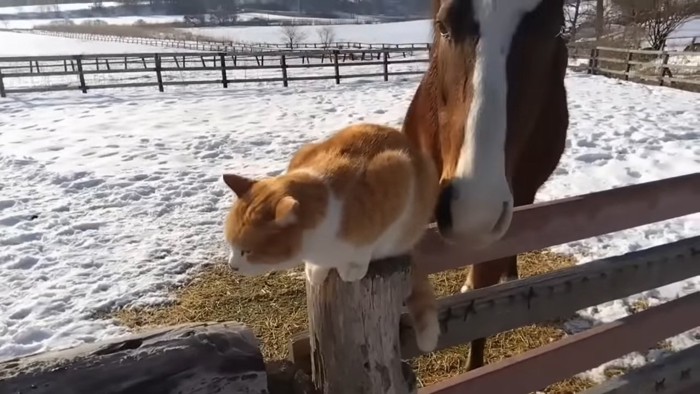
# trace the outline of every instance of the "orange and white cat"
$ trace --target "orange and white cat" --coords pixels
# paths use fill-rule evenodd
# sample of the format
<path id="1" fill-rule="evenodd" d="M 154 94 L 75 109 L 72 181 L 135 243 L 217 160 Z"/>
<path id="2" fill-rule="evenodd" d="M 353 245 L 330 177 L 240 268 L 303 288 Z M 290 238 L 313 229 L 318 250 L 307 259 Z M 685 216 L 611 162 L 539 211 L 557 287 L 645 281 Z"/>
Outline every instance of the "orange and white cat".
<path id="1" fill-rule="evenodd" d="M 409 253 L 421 237 L 432 216 L 439 192 L 438 174 L 431 158 L 412 146 L 404 134 L 394 128 L 364 123 L 344 128 L 323 141 L 304 145 L 291 159 L 286 173 L 273 177 L 257 180 L 234 174 L 224 174 L 224 182 L 238 195 L 225 221 L 225 236 L 230 248 L 229 265 L 238 272 L 248 276 L 289 269 L 305 264 L 306 279 L 313 284 L 319 284 L 325 280 L 330 269 L 336 269 L 342 281 L 358 281 L 366 275 L 370 261 Z M 412 294 L 406 299 L 406 306 L 414 321 L 418 347 L 425 352 L 435 349 L 440 331 L 437 316 L 437 308 L 432 286 L 419 267 L 413 267 Z"/>

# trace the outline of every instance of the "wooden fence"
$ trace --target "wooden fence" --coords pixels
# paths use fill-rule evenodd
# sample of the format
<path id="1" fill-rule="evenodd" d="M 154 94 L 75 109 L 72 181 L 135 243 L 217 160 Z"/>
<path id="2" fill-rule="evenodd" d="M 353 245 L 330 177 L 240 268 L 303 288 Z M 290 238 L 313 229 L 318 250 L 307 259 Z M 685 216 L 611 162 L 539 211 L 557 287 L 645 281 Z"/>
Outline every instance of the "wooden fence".
<path id="1" fill-rule="evenodd" d="M 52 91 L 79 90 L 85 93 L 94 89 L 154 86 L 162 92 L 166 86 L 179 85 L 219 84 L 226 88 L 231 84 L 263 82 L 278 83 L 286 87 L 291 81 L 334 80 L 338 84 L 343 80 L 355 78 L 382 78 L 386 82 L 392 76 L 421 75 L 425 70 L 421 67 L 412 67 L 428 61 L 428 49 L 411 50 L 386 48 L 382 49 L 347 49 L 290 51 L 282 50 L 240 54 L 221 52 L 182 52 L 147 54 L 141 53 L 99 54 L 92 55 L 0 57 L 0 96 L 5 98 L 7 94 Z M 373 72 L 355 73 L 341 72 L 348 67 L 368 67 L 374 67 Z M 85 76 L 106 76 L 112 80 L 107 83 L 89 83 Z M 8 86 L 8 81 L 19 80 L 19 86 Z M 130 79 L 126 82 L 116 77 L 130 74 Z M 22 85 L 23 78 L 30 78 L 29 86 Z M 42 78 L 42 86 L 36 86 L 37 77 Z M 307 74 L 308 70 L 318 71 L 320 74 Z M 243 74 L 238 78 L 234 73 Z"/>
<path id="2" fill-rule="evenodd" d="M 398 361 L 420 355 L 407 314 L 401 312 L 400 305 L 386 305 L 389 300 L 401 304 L 401 278 L 406 278 L 407 262 L 395 259 L 372 263 L 367 277 L 355 284 L 342 283 L 333 272 L 322 286 L 306 285 L 310 323 L 308 332 L 297 334 L 290 345 L 290 359 L 313 376 L 314 383 L 325 393 L 415 393 L 415 380 L 406 364 Z M 579 310 L 700 275 L 700 238 L 699 234 L 689 238 L 540 275 L 439 299 L 441 335 L 437 349 L 443 349 L 527 325 L 569 318 Z M 700 212 L 700 172 L 677 177 L 516 208 L 511 228 L 502 240 L 484 250 L 474 251 L 459 245 L 445 245 L 431 226 L 414 254 L 417 263 L 432 273 L 461 267 L 511 255 Z M 421 389 L 420 394 L 477 393 L 529 393 L 634 351 L 650 347 L 660 341 L 700 326 L 700 296 L 698 292 L 577 334 Z M 696 393 L 700 387 L 700 344 L 587 390 L 587 394 L 636 393 Z M 392 329 L 394 321 L 401 322 L 400 330 Z"/>
<path id="3" fill-rule="evenodd" d="M 700 52 L 684 51 L 673 52 L 606 47 L 601 46 L 589 49 L 582 49 L 576 46 L 571 46 L 569 52 L 572 59 L 583 58 L 587 64 L 573 65 L 574 69 L 583 70 L 590 74 L 601 75 L 623 79 L 669 86 L 692 91 L 700 91 Z"/>

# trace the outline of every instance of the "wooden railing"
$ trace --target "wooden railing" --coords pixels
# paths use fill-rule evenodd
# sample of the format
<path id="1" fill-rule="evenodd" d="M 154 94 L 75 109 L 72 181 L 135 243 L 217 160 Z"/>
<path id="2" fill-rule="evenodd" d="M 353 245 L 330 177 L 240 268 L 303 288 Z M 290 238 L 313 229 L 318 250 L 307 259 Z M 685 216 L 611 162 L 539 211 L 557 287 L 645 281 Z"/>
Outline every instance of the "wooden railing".
<path id="1" fill-rule="evenodd" d="M 526 325 L 567 318 L 582 309 L 700 275 L 700 234 L 689 238 L 540 275 L 439 299 L 441 334 L 437 350 L 443 349 Z M 453 269 L 497 258 L 700 212 L 700 172 L 663 180 L 619 188 L 561 200 L 516 208 L 511 228 L 503 239 L 485 250 L 475 251 L 456 245 L 447 245 L 440 240 L 434 229 L 430 228 L 415 254 L 416 263 L 431 272 Z M 595 328 L 422 389 L 419 393 L 529 393 L 680 333 L 700 326 L 700 293 L 696 293 Z M 700 362 L 697 358 L 698 346 L 678 353 L 666 362 L 660 361 L 644 369 L 655 373 L 630 372 L 630 379 L 619 378 L 592 389 L 591 393 L 614 393 L 622 385 L 629 393 L 644 392 L 646 388 L 661 384 L 669 394 L 700 385 Z M 290 345 L 290 357 L 297 365 L 314 374 L 313 379 L 319 387 L 342 387 L 358 377 L 342 373 L 347 366 L 337 360 L 332 364 L 325 363 L 331 351 L 318 337 L 318 316 L 310 320 L 311 341 L 307 332 L 297 334 Z M 394 333 L 390 330 L 382 343 L 399 343 L 393 358 L 404 359 L 420 355 L 408 315 L 401 315 L 401 329 Z M 352 319 L 373 320 L 380 307 L 374 304 Z M 348 301 L 347 294 L 337 292 L 352 286 L 343 287 L 329 278 L 327 286 L 334 286 L 334 298 Z M 355 343 L 365 358 L 374 359 L 374 353 Z M 308 296 L 309 306 L 330 303 Z M 362 356 L 344 353 L 340 359 L 356 360 Z M 377 272 L 362 281 L 376 281 Z M 336 319 L 346 318 L 345 313 L 335 312 Z M 341 331 L 333 334 L 339 338 L 347 334 Z M 397 389 L 394 393 L 407 393 L 406 389 Z M 344 347 L 344 351 L 351 353 L 353 348 Z M 385 277 L 382 284 L 393 283 Z M 364 326 L 364 320 L 352 329 Z M 367 330 L 376 329 L 369 323 Z"/>
<path id="2" fill-rule="evenodd" d="M 226 89 L 230 84 L 249 83 L 278 83 L 286 87 L 290 82 L 316 80 L 333 80 L 338 84 L 343 80 L 355 78 L 382 78 L 385 82 L 392 76 L 421 75 L 425 70 L 421 65 L 428 62 L 428 49 L 407 50 L 386 48 L 382 49 L 361 49 L 303 50 L 287 51 L 283 50 L 243 53 L 186 52 L 97 54 L 93 55 L 0 57 L 0 96 L 4 97 L 9 94 L 52 91 L 79 90 L 86 94 L 89 90 L 130 87 L 157 87 L 162 92 L 168 86 L 180 85 L 219 84 Z M 346 67 L 374 67 L 368 72 L 343 72 Z M 111 79 L 107 83 L 87 81 L 88 76 L 99 76 Z M 126 81 L 122 80 L 125 75 L 130 78 Z M 417 64 L 422 67 L 411 67 Z"/>
<path id="3" fill-rule="evenodd" d="M 570 54 L 573 58 L 586 59 L 586 65 L 574 65 L 573 69 L 584 70 L 589 74 L 604 75 L 629 80 L 647 82 L 695 91 L 700 90 L 700 52 L 687 51 L 679 52 L 628 49 L 599 46 L 588 50 L 581 50 L 574 46 L 570 48 Z"/>

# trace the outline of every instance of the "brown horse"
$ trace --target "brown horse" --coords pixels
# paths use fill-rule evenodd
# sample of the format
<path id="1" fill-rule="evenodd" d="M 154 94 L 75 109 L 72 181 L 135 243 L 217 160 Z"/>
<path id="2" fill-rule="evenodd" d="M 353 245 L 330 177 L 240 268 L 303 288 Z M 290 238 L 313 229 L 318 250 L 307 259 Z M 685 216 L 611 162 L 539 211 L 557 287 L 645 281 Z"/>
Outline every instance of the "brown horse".
<path id="1" fill-rule="evenodd" d="M 533 203 L 537 191 L 555 169 L 563 152 L 569 120 L 564 80 L 567 63 L 567 49 L 561 33 L 564 24 L 563 0 L 433 0 L 433 45 L 428 68 L 416 91 L 405 118 L 404 131 L 422 149 L 431 154 L 441 174 L 441 195 L 435 213 L 438 229 L 444 238 L 453 242 L 466 243 L 475 248 L 487 246 L 500 239 L 509 228 L 514 207 Z M 461 291 L 489 286 L 518 277 L 517 255 L 473 266 Z M 467 366 L 469 370 L 483 366 L 485 338 L 473 340 Z"/>

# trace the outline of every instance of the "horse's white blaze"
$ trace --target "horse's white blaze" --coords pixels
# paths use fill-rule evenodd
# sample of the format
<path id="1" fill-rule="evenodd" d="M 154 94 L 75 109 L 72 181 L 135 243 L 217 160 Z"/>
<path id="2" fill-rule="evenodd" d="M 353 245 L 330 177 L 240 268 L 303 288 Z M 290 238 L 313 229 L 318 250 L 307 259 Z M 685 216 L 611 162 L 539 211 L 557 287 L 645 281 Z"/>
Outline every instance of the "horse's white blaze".
<path id="1" fill-rule="evenodd" d="M 480 37 L 476 47 L 476 58 L 472 77 L 473 97 L 465 127 L 464 141 L 461 149 L 454 180 L 455 198 L 452 204 L 453 233 L 456 238 L 467 240 L 478 246 L 490 243 L 501 237 L 509 227 L 512 215 L 513 199 L 505 175 L 505 148 L 507 121 L 507 72 L 506 65 L 512 39 L 520 22 L 525 14 L 535 9 L 541 0 L 472 0 L 474 15 L 480 27 Z"/>

